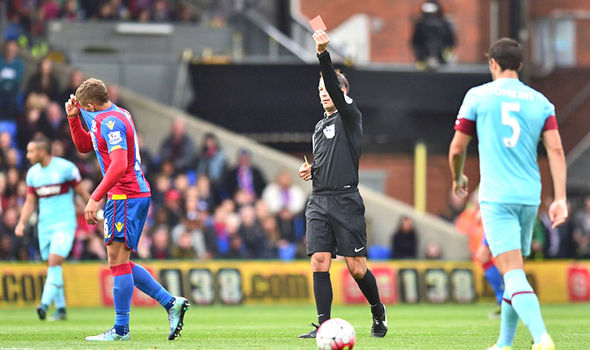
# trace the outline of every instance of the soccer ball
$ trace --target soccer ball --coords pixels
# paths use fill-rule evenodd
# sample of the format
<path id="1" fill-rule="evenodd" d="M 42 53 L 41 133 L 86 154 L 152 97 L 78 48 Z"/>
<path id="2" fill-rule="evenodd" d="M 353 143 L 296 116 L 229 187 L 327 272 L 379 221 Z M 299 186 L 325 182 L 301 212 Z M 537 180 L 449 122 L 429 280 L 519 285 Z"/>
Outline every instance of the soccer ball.
<path id="1" fill-rule="evenodd" d="M 319 350 L 342 350 L 346 349 L 350 350 L 353 349 L 355 342 L 355 334 L 353 326 L 345 320 L 338 318 L 334 318 L 324 322 L 319 328 L 316 335 L 316 341 Z"/>

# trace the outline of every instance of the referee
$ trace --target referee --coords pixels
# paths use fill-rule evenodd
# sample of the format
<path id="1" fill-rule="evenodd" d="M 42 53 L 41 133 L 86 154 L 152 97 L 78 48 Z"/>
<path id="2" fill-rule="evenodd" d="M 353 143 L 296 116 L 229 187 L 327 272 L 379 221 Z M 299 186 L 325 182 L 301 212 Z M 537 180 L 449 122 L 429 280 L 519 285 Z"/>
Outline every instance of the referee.
<path id="1" fill-rule="evenodd" d="M 313 34 L 321 70 L 321 76 L 318 87 L 320 100 L 325 111 L 324 116 L 316 125 L 313 136 L 313 164 L 304 163 L 299 170 L 299 176 L 306 181 L 312 180 L 313 190 L 306 208 L 306 243 L 307 253 L 311 258 L 314 293 L 319 325 L 331 318 L 331 307 L 333 295 L 329 271 L 332 259 L 336 254 L 344 256 L 348 269 L 371 306 L 373 321 L 371 332 L 372 337 L 384 337 L 387 332 L 387 319 L 384 305 L 381 303 L 375 278 L 366 265 L 367 246 L 366 225 L 364 216 L 365 208 L 358 189 L 358 169 L 362 139 L 362 116 L 354 101 L 348 95 L 349 85 L 345 76 L 334 69 L 327 48 L 329 41 L 328 35 L 320 29 Z M 311 332 L 298 336 L 302 338 L 315 338 L 318 326 L 312 323 L 315 328 Z"/>

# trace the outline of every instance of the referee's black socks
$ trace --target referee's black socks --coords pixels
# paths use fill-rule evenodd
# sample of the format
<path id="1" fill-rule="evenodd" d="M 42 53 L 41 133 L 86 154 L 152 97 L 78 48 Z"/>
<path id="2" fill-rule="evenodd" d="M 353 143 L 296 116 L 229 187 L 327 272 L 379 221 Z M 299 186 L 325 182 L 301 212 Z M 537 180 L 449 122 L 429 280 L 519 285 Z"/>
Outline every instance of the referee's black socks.
<path id="1" fill-rule="evenodd" d="M 363 278 L 356 280 L 357 284 L 371 306 L 371 312 L 375 315 L 381 315 L 384 313 L 384 309 L 383 305 L 380 300 L 379 293 L 375 277 L 368 268 Z"/>
<path id="2" fill-rule="evenodd" d="M 313 286 L 316 306 L 318 317 L 318 322 L 320 325 L 327 320 L 331 318 L 331 308 L 333 297 L 333 293 L 331 281 L 329 272 L 313 272 Z"/>

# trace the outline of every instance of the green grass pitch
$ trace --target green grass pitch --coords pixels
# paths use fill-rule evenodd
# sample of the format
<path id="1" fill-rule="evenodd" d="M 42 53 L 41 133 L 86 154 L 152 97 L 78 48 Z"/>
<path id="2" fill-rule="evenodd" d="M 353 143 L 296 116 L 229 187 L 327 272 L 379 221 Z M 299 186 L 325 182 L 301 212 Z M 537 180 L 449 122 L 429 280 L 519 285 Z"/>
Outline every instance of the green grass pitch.
<path id="1" fill-rule="evenodd" d="M 102 308 L 68 309 L 68 321 L 55 322 L 39 321 L 33 309 L 0 309 L 0 348 L 71 349 L 308 349 L 316 349 L 315 340 L 297 339 L 297 335 L 310 330 L 308 324 L 314 320 L 315 308 L 311 305 L 246 306 L 231 307 L 227 306 L 201 307 L 193 305 L 188 311 L 182 336 L 174 341 L 167 341 L 168 327 L 166 313 L 160 308 L 131 308 L 131 329 L 132 341 L 124 343 L 90 343 L 83 340 L 85 336 L 98 334 L 113 325 L 113 309 Z M 499 327 L 499 320 L 488 320 L 487 315 L 493 308 L 492 304 L 456 305 L 397 305 L 388 307 L 389 323 L 389 332 L 385 339 L 374 339 L 369 336 L 371 320 L 368 307 L 358 306 L 334 306 L 333 316 L 346 319 L 355 327 L 357 339 L 356 349 L 485 349 L 494 343 Z M 559 350 L 572 349 L 587 349 L 590 345 L 590 304 L 573 304 L 569 305 L 543 305 L 542 310 L 549 330 Z M 520 323 L 513 349 L 530 349 L 530 338 L 527 329 Z"/>

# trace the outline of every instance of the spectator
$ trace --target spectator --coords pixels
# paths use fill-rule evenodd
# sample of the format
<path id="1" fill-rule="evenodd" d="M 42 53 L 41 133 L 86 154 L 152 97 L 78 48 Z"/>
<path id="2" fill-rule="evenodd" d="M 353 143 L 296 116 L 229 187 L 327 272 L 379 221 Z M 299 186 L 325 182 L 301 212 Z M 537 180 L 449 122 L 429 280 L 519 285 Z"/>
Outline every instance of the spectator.
<path id="1" fill-rule="evenodd" d="M 40 100 L 43 107 L 44 107 L 51 101 L 57 101 L 59 97 L 59 90 L 60 92 L 58 81 L 54 74 L 52 61 L 47 56 L 39 61 L 38 68 L 36 72 L 32 76 L 28 82 L 25 92 L 27 103 L 29 103 L 29 99 Z"/>
<path id="2" fill-rule="evenodd" d="M 182 1 L 179 5 L 177 11 L 176 10 L 178 22 L 179 21 L 188 23 L 197 21 L 197 17 L 196 10 L 195 6 L 189 2 L 185 1 Z"/>
<path id="3" fill-rule="evenodd" d="M 198 177 L 196 184 L 197 196 L 199 201 L 202 205 L 206 206 L 207 210 L 215 207 L 218 203 L 218 199 L 213 190 L 210 183 L 209 179 L 206 175 L 202 175 Z"/>
<path id="4" fill-rule="evenodd" d="M 404 215 L 400 220 L 400 224 L 396 232 L 393 236 L 391 245 L 392 257 L 395 259 L 415 259 L 417 256 L 417 239 L 412 219 Z"/>
<path id="5" fill-rule="evenodd" d="M 205 134 L 199 157 L 197 172 L 198 176 L 204 175 L 208 176 L 214 187 L 218 187 L 223 179 L 223 176 L 226 170 L 226 157 L 224 153 L 220 148 L 218 138 L 212 133 Z"/>
<path id="6" fill-rule="evenodd" d="M 182 197 L 179 191 L 175 189 L 171 189 L 166 192 L 164 199 L 164 207 L 166 214 L 166 227 L 173 227 L 176 223 L 180 222 L 180 218 L 182 217 Z"/>
<path id="7" fill-rule="evenodd" d="M 109 2 L 111 6 L 115 18 L 121 20 L 126 20 L 130 19 L 131 14 L 127 6 L 124 4 L 122 0 L 109 0 Z M 125 3 L 129 3 L 130 2 L 126 0 Z"/>
<path id="8" fill-rule="evenodd" d="M 12 234 L 7 232 L 2 231 L 4 232 L 0 232 L 0 261 L 7 261 L 16 260 L 17 256 L 16 257 L 15 240 Z"/>
<path id="9" fill-rule="evenodd" d="M 251 163 L 251 153 L 246 149 L 243 148 L 239 150 L 238 157 L 238 164 L 226 174 L 224 184 L 228 196 L 234 196 L 241 189 L 254 198 L 260 198 L 263 190 L 266 184 L 266 182 L 260 170 Z"/>
<path id="10" fill-rule="evenodd" d="M 19 118 L 17 124 L 17 145 L 19 149 L 25 149 L 29 141 L 39 134 L 43 134 L 45 130 L 47 130 L 47 125 L 45 117 L 42 112 L 39 108 L 26 108 L 23 118 Z"/>
<path id="11" fill-rule="evenodd" d="M 193 248 L 192 244 L 193 240 L 192 241 L 191 232 L 186 231 L 181 234 L 176 243 L 172 249 L 172 253 L 171 254 L 172 258 L 177 259 L 197 259 L 197 254 Z"/>
<path id="12" fill-rule="evenodd" d="M 114 3 L 111 1 L 107 1 L 102 3 L 99 8 L 98 13 L 98 18 L 102 20 L 116 20 L 118 19 L 118 15 L 117 10 Z"/>
<path id="13" fill-rule="evenodd" d="M 225 257 L 231 259 L 242 259 L 250 257 L 241 236 L 238 232 L 241 227 L 241 220 L 240 215 L 232 212 L 225 217 L 224 227 L 227 241 L 228 250 Z"/>
<path id="14" fill-rule="evenodd" d="M 153 3 L 152 10 L 151 19 L 156 22 L 167 22 L 171 20 L 170 8 L 169 7 L 168 1 L 162 0 L 157 0 Z"/>
<path id="15" fill-rule="evenodd" d="M 104 242 L 104 238 L 98 231 L 92 231 L 87 237 L 85 246 L 84 251 L 82 255 L 82 260 L 101 260 L 103 261 L 107 259 L 107 255 L 106 248 Z"/>
<path id="16" fill-rule="evenodd" d="M 138 144 L 140 152 L 141 158 L 141 166 L 144 173 L 149 183 L 151 183 L 152 177 L 156 171 L 156 167 L 154 163 L 154 158 L 151 151 L 147 148 L 145 146 L 144 138 L 142 134 L 138 132 L 137 135 Z"/>
<path id="17" fill-rule="evenodd" d="M 169 234 L 167 228 L 161 227 L 155 231 L 152 238 L 152 245 L 150 250 L 150 254 L 152 259 L 170 259 L 171 255 L 169 245 Z"/>
<path id="18" fill-rule="evenodd" d="M 183 173 L 192 168 L 194 169 L 194 165 L 196 158 L 195 146 L 193 141 L 185 130 L 185 122 L 181 117 L 177 117 L 173 122 L 169 136 L 164 140 L 160 148 L 160 155 L 162 160 L 169 160 L 172 162 L 174 173 Z"/>
<path id="19" fill-rule="evenodd" d="M 414 31 L 412 39 L 412 45 L 417 62 L 418 69 L 436 69 L 441 64 L 445 64 L 455 43 L 455 35 L 451 23 L 445 19 L 441 8 L 438 2 L 430 0 L 423 3 L 421 7 L 421 15 L 416 22 L 414 26 Z"/>
<path id="20" fill-rule="evenodd" d="M 249 258 L 261 258 L 266 257 L 268 243 L 265 235 L 256 218 L 256 214 L 254 208 L 251 206 L 245 206 L 240 209 L 241 224 L 239 228 L 238 233 L 243 241 Z"/>
<path id="21" fill-rule="evenodd" d="M 590 197 L 586 197 L 584 201 L 584 208 L 579 210 L 574 217 L 574 240 L 576 244 L 576 257 L 581 259 L 590 258 Z"/>
<path id="22" fill-rule="evenodd" d="M 59 17 L 64 20 L 69 21 L 80 21 L 83 17 L 83 12 L 79 8 L 77 0 L 66 0 L 60 12 Z M 63 100 L 67 102 L 67 99 Z"/>
<path id="23" fill-rule="evenodd" d="M 70 95 L 74 95 L 77 88 L 84 80 L 84 76 L 82 70 L 75 69 L 71 71 L 69 77 L 67 87 L 63 89 L 59 97 L 57 102 L 61 104 L 69 99 Z"/>
<path id="24" fill-rule="evenodd" d="M 115 84 L 110 84 L 107 88 L 109 96 L 110 101 L 119 107 L 131 112 L 122 98 L 120 97 L 119 86 Z"/>
<path id="25" fill-rule="evenodd" d="M 53 140 L 66 140 L 69 136 L 69 126 L 66 120 L 64 115 L 63 108 L 58 103 L 54 102 L 50 102 L 45 112 L 46 120 L 46 125 L 47 127 L 44 133 L 47 137 Z"/>
<path id="26" fill-rule="evenodd" d="M 263 191 L 262 198 L 266 204 L 269 212 L 277 217 L 282 239 L 286 239 L 290 242 L 295 242 L 304 236 L 303 228 L 304 222 L 302 214 L 305 204 L 305 195 L 299 186 L 293 186 L 293 179 L 290 172 L 286 170 L 281 170 L 277 175 L 274 182 L 269 184 Z M 300 228 L 297 233 L 296 226 Z M 299 221 L 297 226 L 296 221 Z"/>
<path id="27" fill-rule="evenodd" d="M 425 259 L 432 260 L 438 260 L 442 258 L 442 249 L 439 243 L 434 241 L 431 241 L 427 243 L 424 251 L 424 255 Z"/>
<path id="28" fill-rule="evenodd" d="M 20 86 L 24 73 L 24 65 L 22 59 L 18 57 L 19 49 L 18 44 L 13 40 L 7 40 L 3 46 L 3 53 L 0 59 L 0 119 L 9 120 L 15 120 L 18 113 L 18 104 L 17 99 Z"/>
<path id="29" fill-rule="evenodd" d="M 5 161 L 6 157 L 6 156 L 8 152 L 12 149 L 13 145 L 13 139 L 11 134 L 7 131 L 4 131 L 0 132 L 0 154 Z"/>
<path id="30" fill-rule="evenodd" d="M 213 229 L 205 225 L 203 214 L 192 207 L 187 213 L 182 223 L 180 223 L 173 228 L 171 232 L 173 241 L 179 246 L 182 245 L 180 241 L 183 235 L 188 234 L 191 241 L 191 245 L 195 258 L 204 259 L 210 259 L 215 257 L 216 250 L 216 236 Z"/>

